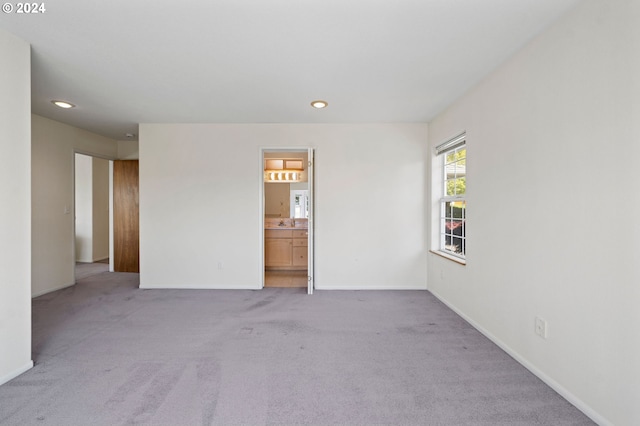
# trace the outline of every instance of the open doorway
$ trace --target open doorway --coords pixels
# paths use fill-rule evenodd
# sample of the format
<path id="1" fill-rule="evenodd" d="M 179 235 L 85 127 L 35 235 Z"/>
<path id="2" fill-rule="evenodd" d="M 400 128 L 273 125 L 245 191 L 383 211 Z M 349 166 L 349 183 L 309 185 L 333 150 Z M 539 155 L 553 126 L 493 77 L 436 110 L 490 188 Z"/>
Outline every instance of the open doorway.
<path id="1" fill-rule="evenodd" d="M 306 288 L 310 295 L 313 289 L 313 149 L 262 149 L 263 195 L 262 215 L 263 231 L 263 287 L 289 287 Z"/>
<path id="2" fill-rule="evenodd" d="M 110 160 L 77 153 L 75 153 L 74 181 L 75 185 L 74 201 L 75 227 L 74 225 L 75 282 L 86 277 L 110 270 L 109 262 L 111 249 L 110 236 Z"/>

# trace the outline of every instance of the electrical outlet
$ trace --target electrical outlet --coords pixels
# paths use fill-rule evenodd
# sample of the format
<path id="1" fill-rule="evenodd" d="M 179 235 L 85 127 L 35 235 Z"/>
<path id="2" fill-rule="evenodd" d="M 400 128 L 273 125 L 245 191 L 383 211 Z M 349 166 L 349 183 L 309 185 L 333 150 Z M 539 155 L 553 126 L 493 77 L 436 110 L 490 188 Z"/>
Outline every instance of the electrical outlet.
<path id="1" fill-rule="evenodd" d="M 221 270 L 223 269 L 223 264 L 222 262 L 218 262 L 218 269 Z"/>
<path id="2" fill-rule="evenodd" d="M 545 339 L 547 338 L 547 322 L 543 319 L 539 317 L 535 316 L 535 333 L 541 337 Z"/>

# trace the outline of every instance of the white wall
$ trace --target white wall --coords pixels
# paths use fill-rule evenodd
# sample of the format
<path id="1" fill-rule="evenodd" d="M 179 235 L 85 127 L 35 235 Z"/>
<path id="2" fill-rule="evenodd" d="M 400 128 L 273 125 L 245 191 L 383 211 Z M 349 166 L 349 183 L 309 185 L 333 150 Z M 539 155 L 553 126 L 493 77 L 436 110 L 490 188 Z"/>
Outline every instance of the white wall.
<path id="1" fill-rule="evenodd" d="M 424 216 L 426 124 L 394 124 L 330 125 L 292 124 L 140 124 L 140 249 L 141 287 L 198 288 L 259 288 L 262 280 L 262 231 L 260 227 L 260 191 L 263 176 L 260 147 L 315 146 L 316 234 L 316 285 L 318 289 L 339 288 L 426 288 L 426 269 Z M 211 267 L 219 262 L 224 268 Z"/>
<path id="2" fill-rule="evenodd" d="M 133 141 L 125 140 L 123 141 L 117 141 L 117 158 L 121 160 L 126 160 L 139 159 L 139 146 L 138 141 Z"/>
<path id="3" fill-rule="evenodd" d="M 74 151 L 96 156 L 114 159 L 117 153 L 117 145 L 116 141 L 58 122 L 32 114 L 32 277 L 32 295 L 37 296 L 74 284 L 74 259 L 73 250 L 74 244 L 73 185 Z"/>
<path id="4" fill-rule="evenodd" d="M 93 157 L 92 160 L 92 218 L 93 222 L 92 233 L 92 261 L 104 260 L 109 257 L 109 199 L 110 194 L 109 177 L 109 160 Z"/>
<path id="5" fill-rule="evenodd" d="M 93 256 L 93 211 L 92 158 L 81 154 L 76 154 L 75 159 L 75 247 L 76 261 L 83 262 L 92 262 Z"/>
<path id="6" fill-rule="evenodd" d="M 435 145 L 462 130 L 467 130 L 468 221 L 467 266 L 462 266 L 435 255 L 429 255 L 428 288 L 435 293 L 601 424 L 640 425 L 640 272 L 636 264 L 640 258 L 640 203 L 637 168 L 634 163 L 640 152 L 640 1 L 586 1 L 492 74 L 486 80 L 430 123 L 430 145 Z M 534 316 L 540 316 L 548 322 L 548 339 L 534 335 Z"/>
<path id="7" fill-rule="evenodd" d="M 0 72 L 0 200 L 0 283 L 0 384 L 5 383 L 33 366 L 31 359 L 31 338 L 30 261 L 31 239 L 30 174 L 31 170 L 30 157 L 30 107 L 30 45 L 0 29 L 0 56 L 2 60 L 2 72 Z"/>

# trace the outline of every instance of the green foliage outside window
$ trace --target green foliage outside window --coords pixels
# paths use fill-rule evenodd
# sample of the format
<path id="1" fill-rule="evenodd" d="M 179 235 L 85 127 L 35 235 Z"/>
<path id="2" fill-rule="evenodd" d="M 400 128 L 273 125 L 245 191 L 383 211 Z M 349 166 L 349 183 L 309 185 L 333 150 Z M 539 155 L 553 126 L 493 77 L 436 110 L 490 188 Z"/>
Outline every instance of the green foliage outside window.
<path id="1" fill-rule="evenodd" d="M 458 163 L 464 166 L 466 165 L 466 148 L 462 148 L 454 151 L 447 154 L 446 159 L 446 164 L 449 164 L 455 162 L 460 162 Z"/>
<path id="2" fill-rule="evenodd" d="M 466 193 L 466 180 L 464 177 L 459 179 L 447 180 L 447 196 L 458 195 L 462 195 Z"/>
<path id="3" fill-rule="evenodd" d="M 462 195 L 466 193 L 466 148 L 462 148 L 454 151 L 447 154 L 445 163 L 446 175 L 446 195 L 451 196 Z"/>

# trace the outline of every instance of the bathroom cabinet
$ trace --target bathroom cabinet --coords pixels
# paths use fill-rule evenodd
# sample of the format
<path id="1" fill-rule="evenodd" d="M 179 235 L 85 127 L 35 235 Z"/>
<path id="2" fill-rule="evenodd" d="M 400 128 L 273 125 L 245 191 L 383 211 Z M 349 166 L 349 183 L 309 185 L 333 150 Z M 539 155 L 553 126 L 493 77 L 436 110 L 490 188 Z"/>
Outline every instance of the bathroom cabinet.
<path id="1" fill-rule="evenodd" d="M 306 229 L 265 229 L 265 267 L 268 269 L 291 270 L 303 270 L 307 268 L 308 233 Z"/>

